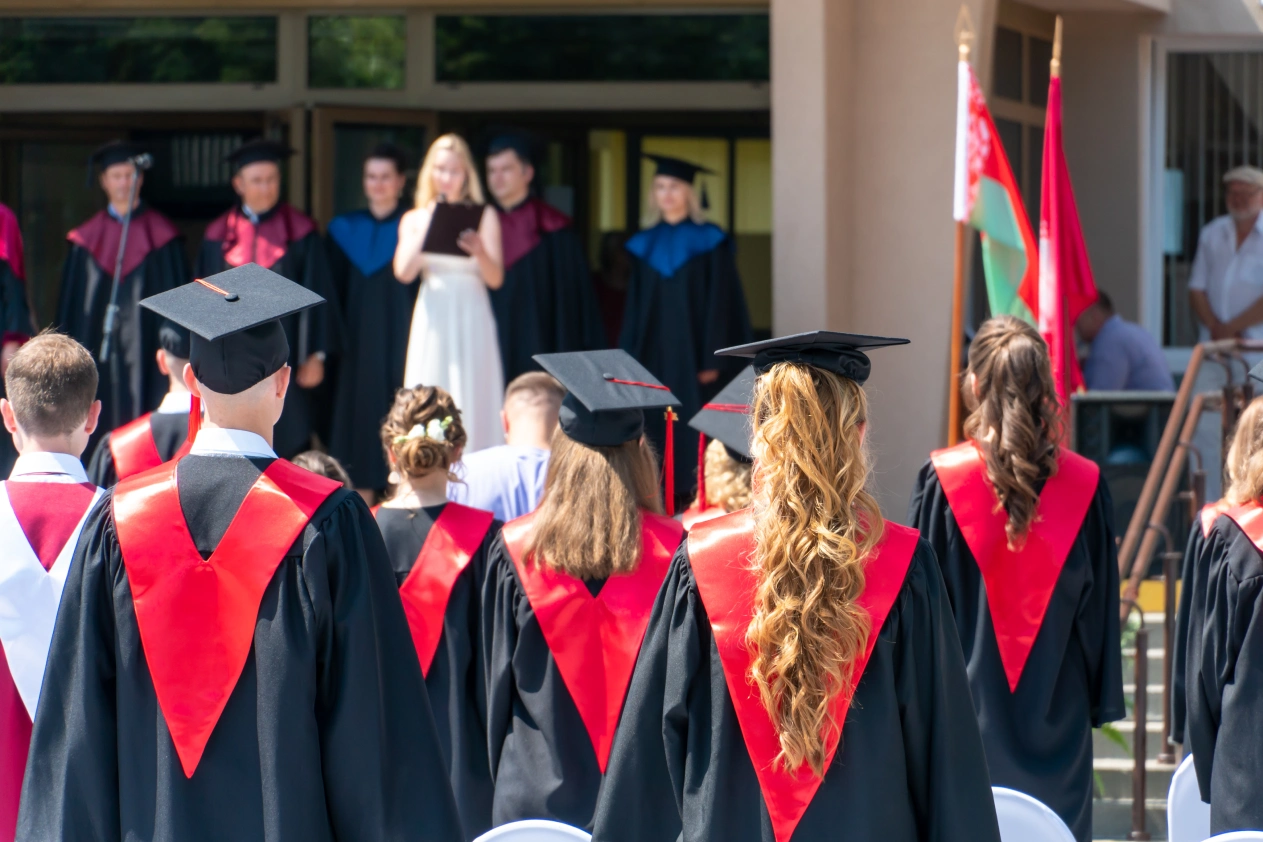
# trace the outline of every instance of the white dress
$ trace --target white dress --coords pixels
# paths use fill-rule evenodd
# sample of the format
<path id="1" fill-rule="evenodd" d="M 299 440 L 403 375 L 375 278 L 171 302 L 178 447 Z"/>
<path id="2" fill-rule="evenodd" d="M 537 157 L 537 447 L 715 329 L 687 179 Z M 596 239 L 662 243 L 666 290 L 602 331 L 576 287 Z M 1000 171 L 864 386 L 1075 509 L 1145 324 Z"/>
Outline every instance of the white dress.
<path id="1" fill-rule="evenodd" d="M 405 386 L 438 386 L 449 392 L 460 410 L 467 435 L 466 450 L 470 452 L 501 444 L 504 440 L 500 418 L 504 386 L 496 326 L 487 288 L 478 272 L 475 258 L 426 253 L 426 264 L 412 319 L 405 368 Z"/>

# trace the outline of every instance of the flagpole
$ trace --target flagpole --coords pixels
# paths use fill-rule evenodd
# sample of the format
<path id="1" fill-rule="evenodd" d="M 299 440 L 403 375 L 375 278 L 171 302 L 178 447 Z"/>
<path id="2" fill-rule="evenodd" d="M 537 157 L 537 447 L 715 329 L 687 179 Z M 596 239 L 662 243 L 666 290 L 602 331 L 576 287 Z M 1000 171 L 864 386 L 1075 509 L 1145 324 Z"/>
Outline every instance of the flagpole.
<path id="1" fill-rule="evenodd" d="M 958 444 L 961 428 L 961 359 L 963 351 L 965 284 L 965 254 L 968 242 L 968 221 L 959 219 L 956 223 L 952 314 L 949 360 L 949 412 L 947 438 L 948 447 Z M 961 16 L 957 34 L 959 61 L 967 64 L 970 58 L 972 33 L 969 23 L 967 7 L 962 6 Z"/>

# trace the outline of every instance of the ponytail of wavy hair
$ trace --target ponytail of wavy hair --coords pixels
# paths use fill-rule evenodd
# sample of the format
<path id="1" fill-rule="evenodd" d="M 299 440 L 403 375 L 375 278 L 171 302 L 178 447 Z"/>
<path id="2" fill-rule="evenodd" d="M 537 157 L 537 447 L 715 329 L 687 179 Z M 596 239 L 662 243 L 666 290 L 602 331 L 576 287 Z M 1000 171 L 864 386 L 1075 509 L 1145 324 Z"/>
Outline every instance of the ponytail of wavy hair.
<path id="1" fill-rule="evenodd" d="M 1036 515 L 1040 484 L 1056 473 L 1061 435 L 1061 425 L 1047 345 L 1032 325 L 1006 314 L 985 321 L 969 347 L 967 375 L 974 377 L 974 387 L 963 390 L 970 413 L 965 422 L 965 434 L 974 440 L 984 456 L 988 478 L 1007 516 L 1006 533 L 1010 548 L 1022 546 Z"/>
<path id="2" fill-rule="evenodd" d="M 847 688 L 873 629 L 867 612 L 856 603 L 865 588 L 864 562 L 884 533 L 884 521 L 877 502 L 866 488 L 870 465 L 862 440 L 862 427 L 867 417 L 866 396 L 858 383 L 818 368 L 798 363 L 778 363 L 759 377 L 755 388 L 753 449 L 756 457 L 754 512 L 755 550 L 752 561 L 758 580 L 754 614 L 745 639 L 754 656 L 750 673 L 779 736 L 781 750 L 776 761 L 791 771 L 807 763 L 818 778 L 823 776 L 827 751 L 825 736 L 844 724 L 833 720 L 830 703 Z"/>

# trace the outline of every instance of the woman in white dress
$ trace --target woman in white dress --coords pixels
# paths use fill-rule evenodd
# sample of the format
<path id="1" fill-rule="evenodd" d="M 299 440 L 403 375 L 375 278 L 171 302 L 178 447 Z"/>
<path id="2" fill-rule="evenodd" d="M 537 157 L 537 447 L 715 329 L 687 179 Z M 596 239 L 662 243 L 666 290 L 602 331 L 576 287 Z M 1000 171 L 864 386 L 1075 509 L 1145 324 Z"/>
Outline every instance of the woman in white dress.
<path id="1" fill-rule="evenodd" d="M 464 232 L 458 242 L 466 257 L 421 252 L 436 201 L 484 203 L 484 196 L 468 145 L 456 134 L 446 134 L 433 141 L 419 175 L 414 209 L 402 216 L 394 262 L 395 277 L 404 284 L 423 278 L 413 315 L 405 365 L 405 387 L 438 386 L 450 393 L 461 411 L 468 438 L 467 450 L 472 451 L 504 443 L 500 415 L 504 387 L 496 327 L 487 288 L 500 288 L 504 276 L 500 227 L 497 214 L 489 204 L 484 211 L 477 231 Z"/>

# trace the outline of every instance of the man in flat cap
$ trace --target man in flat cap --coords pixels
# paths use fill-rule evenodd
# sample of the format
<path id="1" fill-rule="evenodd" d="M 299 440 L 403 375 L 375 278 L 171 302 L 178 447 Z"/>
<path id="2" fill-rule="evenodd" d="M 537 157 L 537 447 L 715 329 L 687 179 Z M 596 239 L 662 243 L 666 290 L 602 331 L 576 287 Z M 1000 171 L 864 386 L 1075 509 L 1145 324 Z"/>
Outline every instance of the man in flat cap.
<path id="1" fill-rule="evenodd" d="M 1230 170 L 1224 177 L 1227 215 L 1216 218 L 1202 229 L 1189 280 L 1190 300 L 1200 324 L 1199 341 L 1232 338 L 1263 339 L 1263 178 L 1263 170 L 1246 165 Z"/>

